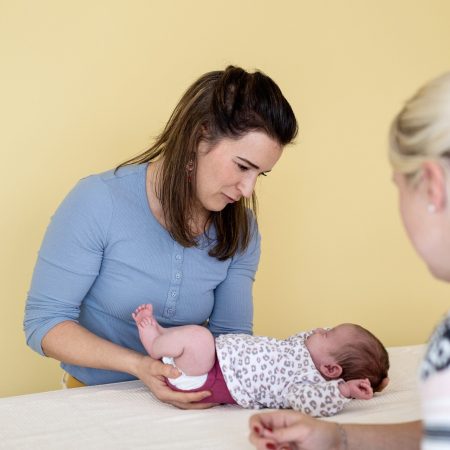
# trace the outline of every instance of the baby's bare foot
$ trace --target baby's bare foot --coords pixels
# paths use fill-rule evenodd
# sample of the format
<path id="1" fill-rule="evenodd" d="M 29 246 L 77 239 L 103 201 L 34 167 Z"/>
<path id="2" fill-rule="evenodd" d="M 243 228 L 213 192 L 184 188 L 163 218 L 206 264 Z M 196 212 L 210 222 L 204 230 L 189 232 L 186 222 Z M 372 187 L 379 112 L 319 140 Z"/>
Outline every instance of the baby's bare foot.
<path id="1" fill-rule="evenodd" d="M 147 304 L 145 305 L 140 305 L 135 311 L 132 316 L 135 321 L 138 328 L 140 339 L 144 347 L 148 353 L 152 356 L 152 348 L 154 340 L 161 334 L 159 325 L 153 316 L 153 308 L 151 304 Z"/>
<path id="2" fill-rule="evenodd" d="M 148 318 L 152 319 L 153 317 L 153 308 L 151 304 L 141 304 L 132 314 L 132 316 L 138 326 L 139 326 L 143 319 Z"/>

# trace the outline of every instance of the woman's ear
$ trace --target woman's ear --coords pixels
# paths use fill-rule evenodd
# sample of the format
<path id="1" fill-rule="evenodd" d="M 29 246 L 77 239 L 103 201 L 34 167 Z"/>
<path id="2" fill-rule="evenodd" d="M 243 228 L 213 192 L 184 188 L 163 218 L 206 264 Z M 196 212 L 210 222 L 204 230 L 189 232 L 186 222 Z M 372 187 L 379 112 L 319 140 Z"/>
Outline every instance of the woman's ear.
<path id="1" fill-rule="evenodd" d="M 341 375 L 343 370 L 341 366 L 339 364 L 335 363 L 330 363 L 332 364 L 322 364 L 320 367 L 320 372 L 326 377 L 332 379 L 339 378 Z"/>
<path id="2" fill-rule="evenodd" d="M 422 164 L 422 179 L 425 184 L 425 186 L 428 204 L 430 205 L 430 210 L 437 212 L 441 211 L 446 207 L 447 201 L 447 183 L 445 170 L 439 162 L 431 161 L 427 161 Z"/>

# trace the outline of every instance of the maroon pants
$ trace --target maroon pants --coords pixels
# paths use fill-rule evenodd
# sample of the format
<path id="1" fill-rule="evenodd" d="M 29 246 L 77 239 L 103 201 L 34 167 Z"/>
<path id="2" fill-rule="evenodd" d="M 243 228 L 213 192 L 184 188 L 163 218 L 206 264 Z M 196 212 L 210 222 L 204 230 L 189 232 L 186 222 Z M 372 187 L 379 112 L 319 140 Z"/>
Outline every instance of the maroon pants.
<path id="1" fill-rule="evenodd" d="M 216 357 L 215 364 L 208 373 L 206 381 L 201 387 L 189 390 L 182 390 L 173 385 L 166 379 L 167 384 L 172 390 L 182 392 L 189 392 L 210 391 L 211 395 L 203 399 L 198 403 L 211 403 L 232 404 L 236 404 L 236 402 L 231 395 L 228 389 L 223 376 L 217 356 Z"/>

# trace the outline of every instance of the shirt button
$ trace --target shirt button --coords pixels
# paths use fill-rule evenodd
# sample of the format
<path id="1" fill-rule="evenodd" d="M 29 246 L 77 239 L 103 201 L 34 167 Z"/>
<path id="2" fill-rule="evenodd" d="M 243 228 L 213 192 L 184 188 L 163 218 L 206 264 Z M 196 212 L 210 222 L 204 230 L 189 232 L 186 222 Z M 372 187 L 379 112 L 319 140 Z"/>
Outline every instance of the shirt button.
<path id="1" fill-rule="evenodd" d="M 176 295 L 176 291 L 172 291 L 171 294 L 172 297 L 175 297 Z"/>
<path id="2" fill-rule="evenodd" d="M 177 278 L 175 279 L 180 279 L 181 277 L 181 273 L 179 272 L 177 272 L 175 276 Z"/>
<path id="3" fill-rule="evenodd" d="M 177 261 L 181 260 L 181 255 L 179 254 L 176 255 L 176 260 L 179 260 Z"/>

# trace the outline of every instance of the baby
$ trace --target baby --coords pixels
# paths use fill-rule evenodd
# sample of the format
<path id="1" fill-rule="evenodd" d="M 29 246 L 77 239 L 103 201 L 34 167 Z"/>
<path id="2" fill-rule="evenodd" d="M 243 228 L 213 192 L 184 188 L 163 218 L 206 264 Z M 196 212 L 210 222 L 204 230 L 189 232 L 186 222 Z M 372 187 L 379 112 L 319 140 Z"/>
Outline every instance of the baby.
<path id="1" fill-rule="evenodd" d="M 388 383 L 389 358 L 386 349 L 374 335 L 360 326 L 352 324 L 342 324 L 330 329 L 318 329 L 299 333 L 284 340 L 267 337 L 238 334 L 227 334 L 214 338 L 207 328 L 197 325 L 189 325 L 170 328 L 162 328 L 154 318 L 152 304 L 140 305 L 132 315 L 138 327 L 141 342 L 150 356 L 175 366 L 181 373 L 180 377 L 166 380 L 173 390 L 193 392 L 207 390 L 212 394 L 202 402 L 237 404 L 246 408 L 293 408 L 315 417 L 330 416 L 339 412 L 352 398 L 371 399 L 374 392 L 382 390 Z"/>

